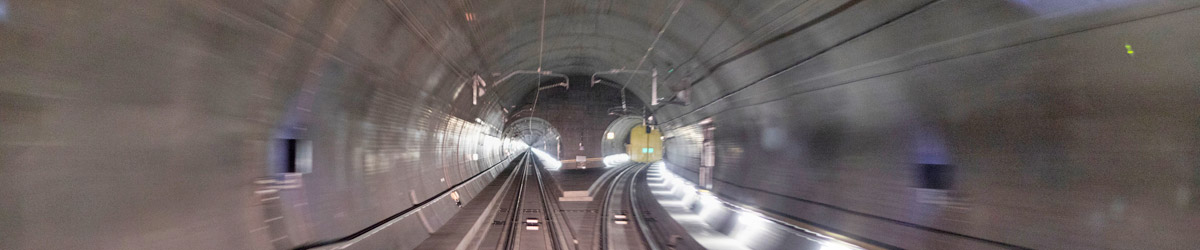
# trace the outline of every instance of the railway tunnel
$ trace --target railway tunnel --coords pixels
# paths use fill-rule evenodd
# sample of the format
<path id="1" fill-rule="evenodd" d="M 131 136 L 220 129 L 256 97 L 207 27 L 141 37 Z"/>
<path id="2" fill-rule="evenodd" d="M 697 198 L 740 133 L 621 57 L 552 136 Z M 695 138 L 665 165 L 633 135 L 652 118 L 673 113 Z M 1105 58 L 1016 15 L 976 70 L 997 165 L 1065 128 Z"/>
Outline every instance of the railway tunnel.
<path id="1" fill-rule="evenodd" d="M 0 0 L 0 204 L 0 249 L 1194 249 L 1200 239 L 1200 55 L 1200 1 L 1188 0 L 621 0 L 409 1 L 405 0 L 271 1 L 187 0 Z"/>

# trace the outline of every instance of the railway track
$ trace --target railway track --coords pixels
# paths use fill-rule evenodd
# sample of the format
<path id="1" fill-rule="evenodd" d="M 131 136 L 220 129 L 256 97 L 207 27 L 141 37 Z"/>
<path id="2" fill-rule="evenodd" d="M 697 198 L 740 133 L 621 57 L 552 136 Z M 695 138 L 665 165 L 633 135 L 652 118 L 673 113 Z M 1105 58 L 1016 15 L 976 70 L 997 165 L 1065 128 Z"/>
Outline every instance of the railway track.
<path id="1" fill-rule="evenodd" d="M 546 188 L 540 172 L 537 170 L 536 159 L 530 154 L 526 154 L 521 160 L 513 174 L 517 175 L 515 180 L 512 201 L 506 221 L 505 229 L 496 249 L 512 250 L 517 249 L 566 249 L 564 240 L 556 225 L 550 198 L 552 197 Z M 542 238 L 543 244 L 523 240 Z M 534 232 L 542 237 L 528 235 Z M 534 185 L 537 190 L 528 190 Z M 531 183 L 530 178 L 535 179 Z M 531 200 L 532 196 L 537 198 Z"/>
<path id="2" fill-rule="evenodd" d="M 528 162 L 528 152 L 526 155 L 520 159 L 521 163 L 519 163 L 513 173 L 516 177 L 516 182 L 514 186 L 515 190 L 515 195 L 513 199 L 512 205 L 509 210 L 509 215 L 507 219 L 506 229 L 503 233 L 503 237 L 499 243 L 501 245 L 496 249 L 516 249 L 518 243 L 518 239 L 521 212 L 520 207 L 524 192 L 524 188 L 526 179 L 526 173 Z"/>
<path id="3" fill-rule="evenodd" d="M 518 159 L 512 174 L 513 185 L 508 189 L 504 204 L 500 204 L 507 212 L 497 215 L 495 225 L 503 227 L 491 242 L 495 242 L 494 248 L 486 247 L 480 249 L 578 249 L 578 242 L 573 242 L 574 237 L 567 225 L 564 217 L 553 212 L 559 211 L 553 194 L 538 167 L 538 161 L 536 157 L 529 154 Z M 659 249 L 652 239 L 646 239 L 647 233 L 640 216 L 634 194 L 638 175 L 650 164 L 642 163 L 632 163 L 620 167 L 612 174 L 599 181 L 604 184 L 598 205 L 597 217 L 593 239 L 590 249 Z"/>
<path id="4" fill-rule="evenodd" d="M 634 163 L 622 167 L 618 173 L 609 178 L 606 192 L 600 204 L 599 218 L 597 222 L 596 242 L 594 249 L 600 250 L 609 249 L 625 249 L 627 245 L 618 246 L 610 243 L 611 237 L 610 223 L 616 224 L 620 220 L 624 225 L 637 227 L 626 227 L 625 233 L 638 233 L 643 230 L 641 223 L 636 223 L 629 218 L 638 214 L 634 193 L 636 175 L 649 164 L 645 163 Z M 647 249 L 658 249 L 655 245 L 644 237 L 639 237 L 643 247 Z M 623 199 L 622 197 L 629 198 L 618 205 L 614 205 L 613 199 Z M 626 196 L 617 195 L 618 190 L 622 191 Z M 613 211 L 624 211 L 619 213 Z M 638 234 L 643 236 L 646 234 Z"/>
<path id="5" fill-rule="evenodd" d="M 551 239 L 550 244 L 552 249 L 568 249 L 565 245 L 566 241 L 562 232 L 560 232 L 558 225 L 554 224 L 559 221 L 554 219 L 557 217 L 554 213 L 557 209 L 550 205 L 555 202 L 552 197 L 555 197 L 548 190 L 541 173 L 536 166 L 536 161 L 530 167 L 532 171 L 534 171 L 540 193 L 543 215 L 545 219 L 543 224 L 546 225 L 546 231 Z"/>

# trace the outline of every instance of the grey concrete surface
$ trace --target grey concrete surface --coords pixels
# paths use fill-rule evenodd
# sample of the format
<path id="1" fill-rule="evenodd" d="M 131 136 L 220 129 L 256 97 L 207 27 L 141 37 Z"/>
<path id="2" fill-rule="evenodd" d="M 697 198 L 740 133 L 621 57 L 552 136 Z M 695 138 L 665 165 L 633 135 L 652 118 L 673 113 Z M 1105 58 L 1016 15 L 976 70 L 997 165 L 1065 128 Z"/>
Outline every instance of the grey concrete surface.
<path id="1" fill-rule="evenodd" d="M 1200 243 L 1200 167 L 1196 84 L 1200 78 L 1200 0 L 779 0 L 543 1 L 445 1 L 359 0 L 331 1 L 135 0 L 0 0 L 0 198 L 0 234 L 5 249 L 281 249 L 348 236 L 440 193 L 521 149 L 507 129 L 539 83 L 528 74 L 497 82 L 511 71 L 539 69 L 579 77 L 611 69 L 660 70 L 658 95 L 687 104 L 650 107 L 667 136 L 666 161 L 672 170 L 696 181 L 703 138 L 698 122 L 712 118 L 716 145 L 715 194 L 908 249 L 955 249 L 968 244 L 1045 249 L 1189 249 Z M 459 211 L 452 204 L 435 203 L 433 208 L 363 242 L 362 249 L 412 248 Z M 278 139 L 312 140 L 312 171 L 294 178 L 281 175 Z M 918 164 L 945 164 L 955 167 L 945 197 L 920 188 Z M 648 76 L 607 78 L 628 87 L 643 107 L 650 105 Z M 526 134 L 550 135 L 549 128 L 573 128 L 562 135 L 603 129 L 610 121 L 530 129 Z M 489 83 L 479 98 L 473 98 L 476 77 Z M 468 200 L 487 184 L 469 184 Z M 538 142 L 557 148 L 559 140 Z"/>
<path id="2" fill-rule="evenodd" d="M 470 246 L 477 240 L 477 236 L 492 226 L 490 221 L 479 217 L 488 217 L 498 209 L 500 199 L 504 197 L 503 192 L 508 189 L 506 185 L 511 186 L 515 168 L 510 168 L 496 177 L 496 181 L 492 182 L 470 202 L 463 204 L 462 209 L 459 211 L 440 228 L 413 249 L 456 249 L 461 246 Z"/>
<path id="3" fill-rule="evenodd" d="M 980 242 L 1000 248 L 1023 247 L 1039 249 L 1191 249 L 1197 244 L 1199 209 L 1196 113 L 1197 54 L 1195 21 L 1200 17 L 1196 1 L 1096 1 L 1078 5 L 1060 1 L 935 1 L 925 6 L 919 1 L 865 1 L 805 31 L 814 35 L 788 36 L 797 47 L 738 58 L 693 87 L 712 95 L 693 95 L 693 102 L 706 105 L 662 108 L 657 115 L 669 118 L 667 161 L 674 171 L 695 180 L 700 163 L 701 119 L 713 118 L 717 148 L 714 189 L 717 194 L 909 249 L 967 249 Z M 956 166 L 950 204 L 923 201 L 918 164 L 941 163 Z M 778 71 L 742 71 L 749 64 L 787 57 L 793 65 L 758 64 Z"/>
<path id="4" fill-rule="evenodd" d="M 473 121 L 478 117 L 497 127 L 503 123 L 496 104 L 475 106 L 454 97 L 453 87 L 433 79 L 452 78 L 445 65 L 432 64 L 404 69 L 410 60 L 431 61 L 438 57 L 401 23 L 377 21 L 398 19 L 382 1 L 284 1 L 132 1 L 116 3 L 93 1 L 5 1 L 7 17 L 0 25 L 0 80 L 2 167 L 4 202 L 0 230 L 6 249 L 284 249 L 301 243 L 341 237 L 362 229 L 427 198 L 501 160 L 500 135 Z M 280 191 L 277 207 L 254 192 L 267 189 L 254 183 L 259 178 L 274 177 L 277 170 L 269 160 L 271 141 L 278 138 L 308 138 L 315 142 L 314 171 L 302 177 L 302 187 Z M 453 214 L 453 207 L 428 215 L 434 223 Z M 412 235 L 428 234 L 418 222 Z"/>

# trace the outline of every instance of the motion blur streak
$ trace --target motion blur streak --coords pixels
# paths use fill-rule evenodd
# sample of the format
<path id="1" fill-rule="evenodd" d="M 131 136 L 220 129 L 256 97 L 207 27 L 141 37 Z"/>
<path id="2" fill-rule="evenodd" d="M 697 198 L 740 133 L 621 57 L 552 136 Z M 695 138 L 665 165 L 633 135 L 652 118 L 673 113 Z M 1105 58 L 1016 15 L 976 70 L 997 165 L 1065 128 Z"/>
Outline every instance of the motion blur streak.
<path id="1" fill-rule="evenodd" d="M 531 148 L 531 150 L 546 167 L 548 169 L 558 169 L 562 167 L 562 163 L 558 159 L 551 155 L 536 148 Z"/>
<path id="2" fill-rule="evenodd" d="M 560 218 L 537 233 L 577 237 L 589 248 L 597 223 L 613 227 L 613 244 L 640 246 L 637 217 L 620 227 L 597 218 L 589 201 L 600 190 L 616 190 L 612 206 L 676 204 L 657 200 L 644 168 L 603 168 L 597 159 L 657 161 L 677 176 L 650 177 L 695 184 L 688 200 L 717 199 L 840 235 L 855 248 L 948 249 L 1195 249 L 1200 243 L 1200 76 L 1200 0 L 596 0 L 421 1 L 407 0 L 266 1 L 260 0 L 0 0 L 0 249 L 292 249 L 354 242 L 353 249 L 411 249 L 458 226 L 453 217 L 500 211 L 475 201 L 516 204 L 494 188 L 517 155 L 531 151 L 546 163 L 529 182 L 540 216 Z M 761 248 L 794 249 L 836 248 L 773 238 L 773 232 L 739 236 Z M 662 215 L 653 222 L 662 244 L 695 242 Z M 638 126 L 661 132 L 662 144 L 628 149 L 632 132 Z M 729 223 L 735 216 L 702 210 L 712 224 Z M 461 221 L 493 223 L 495 216 L 478 215 Z M 459 200 L 439 199 L 452 191 Z"/>
<path id="3" fill-rule="evenodd" d="M 630 162 L 630 155 L 622 153 L 620 154 L 616 154 L 605 156 L 602 160 L 605 166 L 606 167 L 610 167 L 619 166 Z"/>

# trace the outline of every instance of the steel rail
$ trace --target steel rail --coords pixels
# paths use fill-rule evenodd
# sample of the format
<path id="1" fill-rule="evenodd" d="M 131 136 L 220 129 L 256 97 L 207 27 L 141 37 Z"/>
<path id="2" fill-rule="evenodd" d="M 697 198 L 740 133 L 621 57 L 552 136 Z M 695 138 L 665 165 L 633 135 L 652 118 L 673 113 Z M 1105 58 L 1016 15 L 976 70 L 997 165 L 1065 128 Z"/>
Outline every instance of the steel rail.
<path id="1" fill-rule="evenodd" d="M 545 185 L 542 179 L 541 171 L 538 170 L 537 165 L 537 161 L 531 161 L 531 170 L 534 171 L 541 196 L 544 217 L 544 221 L 541 224 L 545 225 L 546 231 L 549 235 L 551 239 L 551 249 L 562 249 L 566 239 L 559 238 L 563 236 L 557 232 L 557 228 L 554 224 L 554 217 L 552 213 L 553 209 L 549 206 L 552 201 L 546 191 Z M 536 156 L 530 155 L 530 159 L 536 159 Z"/>
<path id="2" fill-rule="evenodd" d="M 630 180 L 628 188 L 628 192 L 630 200 L 630 206 L 640 232 L 643 239 L 643 243 L 651 250 L 660 250 L 659 245 L 654 237 L 652 236 L 648 226 L 641 213 L 638 205 L 636 193 L 636 184 L 637 176 L 644 173 L 644 170 L 651 164 L 644 164 L 635 171 L 633 176 Z"/>
<path id="3" fill-rule="evenodd" d="M 637 163 L 632 163 L 620 169 L 618 173 L 608 180 L 609 184 L 604 198 L 601 202 L 599 218 L 597 221 L 599 227 L 596 234 L 596 242 L 593 249 L 609 249 L 607 240 L 609 231 L 607 221 L 608 223 L 610 215 L 609 208 L 612 198 L 619 182 L 630 170 L 636 168 Z"/>
<path id="4" fill-rule="evenodd" d="M 519 225 L 522 224 L 520 217 L 521 213 L 520 208 L 524 193 L 524 187 L 526 182 L 528 166 L 527 166 L 530 152 L 526 152 L 524 157 L 522 157 L 520 165 L 518 165 L 519 169 L 515 170 L 519 177 L 514 198 L 513 206 L 510 211 L 509 218 L 508 230 L 506 230 L 500 249 L 504 249 L 509 250 L 516 249 L 519 230 Z"/>

